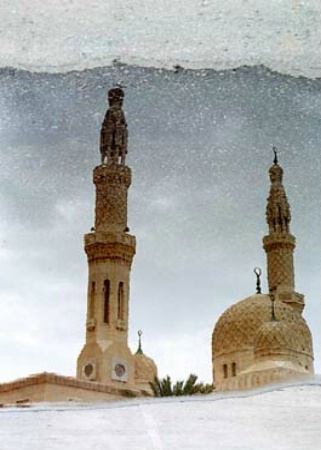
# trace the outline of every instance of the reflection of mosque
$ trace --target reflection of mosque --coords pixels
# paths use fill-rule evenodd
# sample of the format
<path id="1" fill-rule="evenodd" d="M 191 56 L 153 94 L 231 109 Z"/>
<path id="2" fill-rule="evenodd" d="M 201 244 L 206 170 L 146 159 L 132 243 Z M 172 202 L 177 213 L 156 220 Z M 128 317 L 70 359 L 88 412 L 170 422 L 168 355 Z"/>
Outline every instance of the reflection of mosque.
<path id="1" fill-rule="evenodd" d="M 110 106 L 103 123 L 101 139 L 102 164 L 94 169 L 94 181 L 96 188 L 95 230 L 85 236 L 85 248 L 89 263 L 88 303 L 86 343 L 79 357 L 77 377 L 81 379 L 91 379 L 116 386 L 120 381 L 147 390 L 149 381 L 153 379 L 157 371 L 154 362 L 143 354 L 140 345 L 137 353 L 133 357 L 127 345 L 129 290 L 129 276 L 132 259 L 135 252 L 135 238 L 128 233 L 127 218 L 127 191 L 131 182 L 131 170 L 124 164 L 127 151 L 127 125 L 121 108 L 124 94 L 120 87 L 109 91 L 108 97 Z M 289 225 L 291 219 L 290 208 L 282 182 L 283 170 L 278 164 L 276 152 L 275 159 L 270 171 L 271 186 L 266 211 L 269 234 L 264 237 L 263 243 L 267 256 L 269 295 L 258 293 L 234 305 L 223 314 L 216 324 L 213 335 L 213 378 L 216 389 L 243 389 L 296 376 L 305 376 L 313 373 L 313 355 L 311 334 L 302 314 L 304 306 L 304 297 L 294 291 L 293 253 L 296 239 L 290 233 Z M 88 376 L 86 371 L 88 366 L 94 368 Z"/>
<path id="2" fill-rule="evenodd" d="M 109 108 L 105 116 L 101 132 L 101 164 L 93 170 L 93 181 L 96 188 L 95 225 L 84 238 L 89 270 L 88 277 L 86 332 L 86 340 L 78 358 L 76 378 L 44 373 L 0 385 L 0 402 L 82 400 L 113 400 L 126 395 L 143 395 L 150 392 L 149 382 L 154 380 L 157 370 L 154 361 L 143 353 L 140 332 L 138 351 L 133 355 L 128 346 L 129 297 L 131 264 L 136 250 L 136 238 L 130 234 L 127 219 L 127 195 L 131 182 L 131 169 L 125 165 L 127 150 L 127 124 L 121 108 L 124 94 L 121 88 L 115 88 L 108 92 Z M 214 329 L 212 342 L 213 356 L 213 379 L 216 390 L 236 390 L 245 389 L 269 383 L 313 374 L 313 355 L 311 334 L 302 314 L 304 306 L 304 297 L 294 291 L 293 253 L 296 239 L 289 233 L 290 209 L 282 183 L 283 171 L 275 158 L 274 164 L 270 169 L 271 186 L 266 215 L 270 233 L 262 240 L 267 256 L 269 295 L 261 294 L 259 286 L 256 294 L 231 306 L 219 319 Z"/>
<path id="3" fill-rule="evenodd" d="M 313 372 L 313 354 L 311 333 L 306 322 L 302 316 L 304 305 L 304 295 L 295 292 L 294 279 L 293 253 L 295 246 L 295 237 L 290 234 L 289 225 L 291 219 L 290 209 L 282 182 L 283 172 L 275 156 L 274 164 L 269 170 L 271 185 L 266 212 L 269 234 L 263 238 L 263 246 L 267 256 L 267 263 L 269 294 L 261 294 L 259 285 L 257 293 L 235 304 L 226 310 L 219 319 L 214 328 L 212 340 L 213 378 L 216 390 L 238 390 L 251 388 L 273 382 L 289 380 L 293 378 L 310 376 Z"/>

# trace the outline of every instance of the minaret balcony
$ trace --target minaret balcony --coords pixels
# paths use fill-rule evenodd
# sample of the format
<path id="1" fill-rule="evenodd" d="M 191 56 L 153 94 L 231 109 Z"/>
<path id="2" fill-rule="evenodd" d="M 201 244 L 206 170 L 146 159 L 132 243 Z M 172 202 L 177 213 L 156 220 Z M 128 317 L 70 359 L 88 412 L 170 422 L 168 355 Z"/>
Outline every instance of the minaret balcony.
<path id="1" fill-rule="evenodd" d="M 115 232 L 92 232 L 84 235 L 84 240 L 85 246 L 98 243 L 103 244 L 113 244 L 117 243 L 127 245 L 135 248 L 136 244 L 136 240 L 135 236 L 133 236 L 127 233 Z"/>
<path id="2" fill-rule="evenodd" d="M 267 252 L 276 248 L 287 248 L 293 250 L 294 250 L 295 246 L 295 237 L 292 235 L 288 233 L 273 233 L 275 234 L 271 234 L 264 236 L 263 241 L 263 246 L 265 250 Z"/>
<path id="3" fill-rule="evenodd" d="M 304 309 L 305 305 L 304 295 L 296 292 L 282 292 L 280 288 L 280 290 L 279 294 L 276 290 L 276 292 L 278 295 L 280 301 L 287 304 L 295 309 L 301 313 L 302 313 L 303 309 Z"/>
<path id="4" fill-rule="evenodd" d="M 121 264 L 131 266 L 132 260 L 136 250 L 136 240 L 134 236 L 125 233 L 109 232 L 111 233 L 98 232 L 95 232 L 84 235 L 85 245 L 85 249 L 89 262 L 94 261 L 100 261 L 104 262 L 107 260 L 112 260 Z"/>

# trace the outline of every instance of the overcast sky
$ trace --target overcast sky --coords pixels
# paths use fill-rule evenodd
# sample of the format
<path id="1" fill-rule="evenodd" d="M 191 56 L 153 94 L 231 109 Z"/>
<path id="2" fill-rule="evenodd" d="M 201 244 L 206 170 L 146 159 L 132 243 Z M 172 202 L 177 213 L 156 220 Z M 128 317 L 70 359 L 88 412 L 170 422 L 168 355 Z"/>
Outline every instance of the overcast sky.
<path id="1" fill-rule="evenodd" d="M 224 8 L 206 15 L 200 13 L 215 3 L 203 1 L 193 10 L 189 1 L 182 14 L 190 13 L 199 28 L 202 45 L 211 55 L 212 65 L 207 65 L 195 40 L 191 41 L 188 62 L 184 55 L 186 48 L 185 21 L 177 15 L 180 2 L 170 2 L 177 14 L 157 19 L 154 11 L 146 10 L 146 28 L 135 28 L 131 19 L 108 30 L 109 44 L 101 45 L 101 22 L 95 27 L 98 15 L 85 17 L 81 6 L 68 33 L 80 44 L 70 48 L 70 59 L 64 53 L 64 29 L 53 28 L 59 12 L 62 23 L 73 3 L 51 2 L 52 22 L 43 6 L 33 10 L 35 26 L 27 22 L 29 1 L 15 11 L 4 2 L 5 12 L 12 15 L 11 28 L 4 25 L 0 51 L 3 65 L 29 69 L 36 68 L 39 73 L 7 69 L 0 72 L 0 123 L 1 163 L 0 214 L 1 264 L 0 286 L 1 302 L 0 325 L 1 382 L 43 370 L 75 375 L 76 359 L 84 342 L 85 329 L 87 265 L 82 236 L 93 226 L 94 192 L 92 170 L 100 161 L 98 142 L 100 126 L 106 109 L 106 91 L 117 82 L 127 85 L 124 107 L 129 129 L 129 153 L 127 162 L 134 174 L 129 196 L 129 225 L 137 240 L 137 253 L 133 262 L 130 311 L 130 345 L 134 352 L 137 344 L 136 330 L 143 329 L 143 350 L 155 359 L 161 375 L 171 374 L 175 378 L 183 378 L 194 371 L 205 381 L 211 381 L 211 332 L 220 314 L 233 303 L 255 292 L 254 266 L 263 268 L 263 288 L 266 293 L 265 256 L 261 239 L 267 231 L 265 209 L 269 188 L 268 170 L 273 161 L 272 146 L 278 146 L 280 163 L 285 171 L 284 183 L 292 209 L 291 231 L 298 239 L 295 253 L 296 289 L 307 296 L 305 315 L 312 330 L 317 360 L 316 367 L 320 373 L 320 189 L 320 79 L 315 80 L 316 70 L 315 27 L 309 31 L 315 2 L 284 2 L 290 9 L 280 11 L 280 18 L 255 37 L 243 31 L 235 37 L 236 23 L 231 23 Z M 210 38 L 212 30 L 216 39 L 221 38 L 243 57 L 223 62 L 204 37 Z M 178 23 L 175 50 L 169 34 L 170 47 L 155 64 L 154 49 L 164 47 L 164 33 L 157 33 L 156 23 L 170 27 Z M 288 18 L 289 39 L 298 43 L 280 56 L 274 49 L 274 33 L 285 28 L 284 16 Z M 94 66 L 108 65 L 115 56 L 121 61 L 134 62 L 140 45 L 145 44 L 145 68 L 115 64 L 101 69 Z M 80 60 L 79 51 L 85 44 L 78 39 L 93 35 L 97 27 L 97 34 L 90 51 Z M 281 67 L 277 73 L 257 64 L 268 64 L 264 50 L 260 60 L 260 46 L 270 39 L 270 67 Z M 151 66 L 171 66 L 175 61 L 194 70 L 171 71 Z M 246 17 L 243 25 L 253 32 L 263 23 Z M 211 25 L 217 17 L 222 17 L 229 33 Z M 254 67 L 239 67 L 239 62 L 248 60 L 249 54 Z M 14 27 L 20 23 L 22 29 L 7 43 Z M 225 65 L 235 68 L 227 70 L 200 69 L 201 65 L 218 69 Z M 248 13 L 254 12 L 251 1 L 238 3 L 249 6 Z M 135 45 L 128 46 L 128 33 L 136 31 L 130 42 Z M 52 50 L 52 42 L 60 46 L 61 52 Z M 140 20 L 138 3 L 133 13 Z M 117 2 L 127 10 L 129 2 Z M 29 45 L 24 50 L 21 35 Z M 270 20 L 275 19 L 275 11 L 271 10 Z M 289 12 L 300 8 L 300 15 Z M 293 28 L 302 39 L 298 42 Z M 118 40 L 121 30 L 125 39 Z M 81 70 L 65 72 L 72 67 Z M 49 66 L 54 73 L 45 73 Z M 294 77 L 302 72 L 306 77 Z"/>

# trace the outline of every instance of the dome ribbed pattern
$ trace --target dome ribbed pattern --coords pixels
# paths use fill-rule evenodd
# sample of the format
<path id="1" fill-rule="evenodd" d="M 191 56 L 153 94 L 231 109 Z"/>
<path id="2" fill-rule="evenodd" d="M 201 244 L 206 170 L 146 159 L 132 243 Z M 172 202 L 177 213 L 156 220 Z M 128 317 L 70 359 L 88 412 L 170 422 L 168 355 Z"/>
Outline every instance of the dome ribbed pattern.
<path id="1" fill-rule="evenodd" d="M 255 341 L 254 350 L 255 359 L 258 359 L 267 355 L 287 354 L 296 353 L 305 353 L 299 336 L 291 323 L 286 324 L 285 322 L 277 321 L 274 322 L 267 322 L 260 328 Z"/>
<path id="2" fill-rule="evenodd" d="M 157 367 L 154 361 L 153 360 L 142 353 L 137 353 L 132 357 L 134 357 L 135 365 L 135 380 L 138 381 L 154 381 L 154 379 L 157 375 Z"/>
<path id="3" fill-rule="evenodd" d="M 263 324 L 271 321 L 271 301 L 268 295 L 256 294 L 241 301 L 228 308 L 220 317 L 214 329 L 212 341 L 214 358 L 230 352 L 253 349 L 255 341 L 259 331 Z M 277 320 L 284 322 L 295 333 L 300 344 L 301 351 L 313 356 L 311 333 L 304 319 L 299 312 L 280 301 L 275 301 L 275 313 Z"/>

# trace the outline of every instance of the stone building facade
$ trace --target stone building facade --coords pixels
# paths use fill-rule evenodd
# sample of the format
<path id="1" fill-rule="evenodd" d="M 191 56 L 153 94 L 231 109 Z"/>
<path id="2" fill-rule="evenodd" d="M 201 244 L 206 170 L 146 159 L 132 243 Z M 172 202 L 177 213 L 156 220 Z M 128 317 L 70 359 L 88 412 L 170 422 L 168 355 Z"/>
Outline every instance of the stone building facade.
<path id="1" fill-rule="evenodd" d="M 271 183 L 270 192 L 267 203 L 266 216 L 269 232 L 263 239 L 263 246 L 267 256 L 267 265 L 269 294 L 261 294 L 259 288 L 257 293 L 233 305 L 222 314 L 215 326 L 212 337 L 213 382 L 217 390 L 242 390 L 260 386 L 269 383 L 310 376 L 314 373 L 312 338 L 308 325 L 302 315 L 304 307 L 304 295 L 295 292 L 293 254 L 295 247 L 295 238 L 290 232 L 290 208 L 282 182 L 283 172 L 275 156 L 274 164 L 269 171 Z"/>

